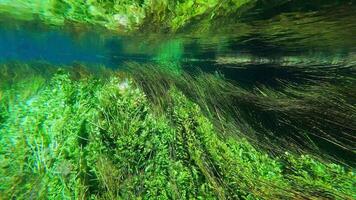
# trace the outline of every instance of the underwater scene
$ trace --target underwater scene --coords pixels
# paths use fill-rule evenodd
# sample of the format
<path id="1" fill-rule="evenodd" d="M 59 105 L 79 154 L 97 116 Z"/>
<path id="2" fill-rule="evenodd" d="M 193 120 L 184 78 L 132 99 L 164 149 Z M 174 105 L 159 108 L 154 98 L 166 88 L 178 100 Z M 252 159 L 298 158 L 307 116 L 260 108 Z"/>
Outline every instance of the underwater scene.
<path id="1" fill-rule="evenodd" d="M 267 199 L 329 199 L 356 200 L 356 1 L 352 0 L 0 0 L 0 200 L 21 199 L 78 199 L 82 200 L 143 199 Z"/>

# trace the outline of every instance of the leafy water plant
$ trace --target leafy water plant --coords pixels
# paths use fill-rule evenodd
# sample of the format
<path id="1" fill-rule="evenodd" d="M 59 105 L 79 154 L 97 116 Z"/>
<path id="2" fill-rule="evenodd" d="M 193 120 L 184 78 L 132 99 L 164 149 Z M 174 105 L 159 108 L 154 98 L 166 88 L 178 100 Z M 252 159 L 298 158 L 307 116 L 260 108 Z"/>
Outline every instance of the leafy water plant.
<path id="1" fill-rule="evenodd" d="M 180 74 L 172 73 L 163 66 L 155 65 L 139 65 L 132 63 L 127 65 L 137 83 L 158 108 L 165 110 L 170 99 L 166 94 L 171 87 L 177 87 L 190 99 L 197 103 L 216 126 L 220 127 L 222 135 L 234 135 L 246 137 L 256 144 L 274 153 L 280 154 L 287 150 L 293 149 L 297 152 L 309 152 L 322 157 L 354 165 L 354 161 L 349 159 L 354 156 L 352 135 L 356 129 L 354 114 L 356 110 L 352 102 L 355 97 L 353 93 L 355 89 L 355 71 L 354 64 L 346 64 L 344 68 L 340 67 L 324 67 L 322 72 L 312 67 L 290 67 L 283 70 L 292 70 L 289 79 L 278 79 L 279 87 L 272 87 L 262 84 L 256 84 L 246 88 L 243 84 L 235 83 L 226 79 L 220 75 L 206 74 L 199 71 L 192 75 L 184 72 Z M 303 77 L 303 80 L 291 81 L 297 77 Z"/>
<path id="2" fill-rule="evenodd" d="M 22 199 L 26 198 L 43 199 L 213 199 L 290 199 L 313 198 L 351 199 L 355 198 L 353 189 L 355 184 L 354 172 L 339 165 L 319 161 L 308 155 L 297 155 L 292 152 L 277 156 L 271 156 L 242 137 L 234 137 L 228 134 L 222 135 L 219 130 L 204 113 L 203 108 L 189 99 L 180 91 L 178 86 L 171 85 L 166 94 L 169 98 L 165 103 L 166 113 L 159 112 L 141 89 L 133 81 L 133 76 L 123 72 L 102 71 L 105 75 L 99 76 L 83 66 L 79 69 L 75 68 L 63 68 L 59 70 L 46 66 L 52 73 L 38 74 L 35 65 L 11 65 L 10 71 L 25 70 L 32 75 L 31 79 L 18 79 L 12 83 L 10 73 L 0 73 L 1 81 L 9 83 L 1 89 L 1 108 L 6 108 L 0 127 L 0 197 L 7 199 Z"/>
<path id="3" fill-rule="evenodd" d="M 165 0 L 161 1 L 149 0 L 141 1 L 143 0 L 110 0 L 106 1 L 98 0 L 91 0 L 83 2 L 79 2 L 74 0 L 67 0 L 63 1 L 57 0 L 48 0 L 44 1 L 40 0 L 20 0 L 12 1 L 4 0 L 0 2 L 0 12 L 8 14 L 16 18 L 28 20 L 38 18 L 49 24 L 62 25 L 66 22 L 70 22 L 98 25 L 105 27 L 112 30 L 121 30 L 125 31 L 135 29 L 139 27 L 150 27 L 150 29 L 171 30 L 176 30 L 183 27 L 194 19 L 201 17 L 208 17 L 212 18 L 221 15 L 232 14 L 236 12 L 245 5 L 252 2 L 251 0 L 233 0 L 223 1 L 219 0 L 199 1 L 193 0 L 173 1 Z"/>

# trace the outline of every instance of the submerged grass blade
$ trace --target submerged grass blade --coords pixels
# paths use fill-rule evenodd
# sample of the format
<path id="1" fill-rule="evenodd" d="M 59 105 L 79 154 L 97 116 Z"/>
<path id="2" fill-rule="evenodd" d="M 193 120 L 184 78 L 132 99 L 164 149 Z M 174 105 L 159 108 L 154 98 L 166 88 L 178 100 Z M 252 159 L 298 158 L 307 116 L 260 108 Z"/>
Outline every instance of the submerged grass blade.
<path id="1" fill-rule="evenodd" d="M 271 152 L 280 154 L 287 150 L 293 149 L 297 152 L 308 152 L 320 156 L 325 156 L 343 163 L 354 164 L 349 158 L 353 156 L 354 133 L 356 129 L 355 108 L 353 104 L 355 85 L 354 71 L 345 75 L 340 75 L 345 72 L 332 72 L 344 77 L 337 84 L 332 80 L 323 78 L 305 82 L 304 84 L 296 84 L 292 82 L 280 81 L 281 88 L 273 88 L 262 85 L 256 85 L 251 89 L 247 89 L 220 76 L 199 72 L 194 75 L 183 73 L 178 75 L 167 71 L 163 66 L 149 65 L 144 66 L 132 63 L 127 65 L 136 82 L 151 100 L 161 111 L 165 110 L 171 97 L 166 95 L 170 88 L 177 87 L 190 99 L 198 104 L 207 115 L 221 131 L 222 135 L 236 135 L 248 138 L 257 145 L 266 148 Z M 306 71 L 302 68 L 299 73 L 316 73 L 311 69 Z"/>

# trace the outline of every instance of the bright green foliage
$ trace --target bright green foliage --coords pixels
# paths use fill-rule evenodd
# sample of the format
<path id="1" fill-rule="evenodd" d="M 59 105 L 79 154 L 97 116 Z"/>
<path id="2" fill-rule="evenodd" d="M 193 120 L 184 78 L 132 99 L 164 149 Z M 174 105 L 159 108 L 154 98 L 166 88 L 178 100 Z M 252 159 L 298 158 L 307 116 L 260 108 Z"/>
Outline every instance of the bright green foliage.
<path id="1" fill-rule="evenodd" d="M 81 196 L 85 189 L 81 187 L 79 180 L 75 179 L 78 174 L 72 172 L 81 172 L 81 168 L 80 164 L 81 154 L 80 146 L 78 144 L 78 138 L 82 121 L 92 114 L 87 106 L 91 100 L 85 92 L 84 87 L 90 87 L 94 89 L 95 85 L 88 84 L 84 86 L 80 83 L 73 85 L 66 74 L 62 75 L 58 75 L 52 79 L 49 86 L 41 90 L 25 100 L 18 102 L 11 107 L 10 115 L 7 119 L 1 130 L 2 157 L 1 167 L 2 171 L 1 176 L 2 180 L 1 191 L 3 197 L 15 197 L 21 199 L 30 196 L 34 198 L 47 198 L 56 199 L 61 197 L 65 198 L 73 194 L 77 196 Z M 33 88 L 26 88 L 30 90 Z"/>
<path id="2" fill-rule="evenodd" d="M 160 1 L 154 0 L 90 0 L 86 1 L 66 0 L 10 0 L 4 0 L 0 2 L 0 12 L 20 19 L 29 20 L 38 18 L 49 24 L 61 25 L 69 21 L 80 23 L 98 25 L 114 30 L 125 31 L 135 29 L 139 27 L 148 27 L 163 30 L 176 30 L 193 21 L 192 20 L 202 16 L 207 16 L 211 18 L 215 16 L 233 14 L 241 7 L 253 1 L 249 0 L 230 0 L 226 1 L 218 0 L 211 0 L 207 1 L 199 0 L 186 0 L 178 1 L 164 0 Z"/>
<path id="3" fill-rule="evenodd" d="M 299 156 L 288 153 L 281 157 L 272 157 L 255 148 L 242 138 L 221 137 L 216 128 L 203 113 L 198 105 L 187 99 L 180 91 L 173 87 L 166 93 L 170 97 L 166 104 L 167 111 L 163 114 L 154 111 L 145 94 L 135 86 L 130 77 L 121 74 L 105 72 L 105 78 L 83 73 L 78 77 L 77 69 L 61 69 L 53 75 L 36 75 L 28 66 L 19 69 L 27 69 L 29 74 L 34 74 L 31 80 L 20 79 L 10 84 L 5 72 L 1 74 L 3 82 L 8 82 L 7 86 L 1 89 L 1 108 L 6 108 L 0 126 L 0 197 L 7 199 L 15 198 L 54 199 L 231 199 L 283 199 L 318 198 L 352 199 L 355 174 L 336 164 L 325 164 L 309 156 Z M 15 96 L 19 98 L 7 98 Z"/>
<path id="4" fill-rule="evenodd" d="M 346 181 L 342 180 L 347 177 L 354 177 L 354 172 L 346 172 L 343 168 L 339 166 L 334 164 L 330 164 L 324 165 L 307 155 L 303 155 L 299 157 L 293 156 L 287 153 L 284 160 L 288 163 L 283 167 L 283 172 L 285 177 L 289 180 L 293 180 L 292 187 L 295 188 L 307 196 L 312 196 L 318 193 L 325 193 L 325 195 L 331 194 L 336 195 L 332 198 L 346 199 L 350 198 L 356 198 L 355 194 L 354 189 L 356 181 L 354 180 Z M 301 185 L 300 189 L 297 185 Z M 349 196 L 345 196 L 346 193 Z"/>

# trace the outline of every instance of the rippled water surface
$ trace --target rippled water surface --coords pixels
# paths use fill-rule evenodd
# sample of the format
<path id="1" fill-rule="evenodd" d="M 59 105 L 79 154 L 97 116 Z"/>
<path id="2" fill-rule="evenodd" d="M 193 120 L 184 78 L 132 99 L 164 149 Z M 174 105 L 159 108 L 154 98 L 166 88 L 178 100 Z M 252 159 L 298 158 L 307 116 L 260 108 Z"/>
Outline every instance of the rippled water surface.
<path id="1" fill-rule="evenodd" d="M 157 59 L 163 59 L 196 64 L 210 62 L 217 64 L 264 64 L 282 60 L 288 62 L 296 62 L 313 61 L 318 62 L 349 59 L 356 50 L 355 34 L 356 30 L 356 10 L 354 5 L 345 4 L 340 6 L 315 10 L 306 8 L 302 11 L 296 11 L 283 7 L 273 10 L 266 9 L 261 13 L 251 14 L 242 18 L 238 24 L 225 25 L 203 34 L 198 30 L 191 28 L 178 34 L 158 34 L 140 33 L 130 36 L 119 35 L 102 30 L 94 30 L 79 28 L 65 28 L 45 27 L 34 22 L 26 23 L 3 21 L 0 28 L 0 61 L 15 60 L 46 60 L 51 62 L 68 64 L 74 61 L 105 64 L 115 68 L 124 61 L 146 61 Z M 291 9 L 296 5 L 290 5 Z"/>

